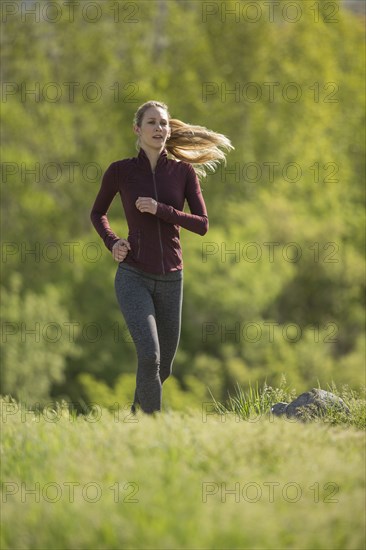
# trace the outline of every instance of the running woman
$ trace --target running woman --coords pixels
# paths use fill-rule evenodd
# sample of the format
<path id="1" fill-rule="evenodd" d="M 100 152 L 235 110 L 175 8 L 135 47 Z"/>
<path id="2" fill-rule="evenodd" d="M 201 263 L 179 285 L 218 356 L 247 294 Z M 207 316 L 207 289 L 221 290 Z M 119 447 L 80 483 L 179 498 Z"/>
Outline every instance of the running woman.
<path id="1" fill-rule="evenodd" d="M 180 336 L 183 292 L 183 263 L 180 242 L 180 227 L 204 236 L 209 228 L 208 217 L 198 178 L 206 176 L 206 169 L 214 170 L 218 163 L 227 159 L 220 147 L 228 151 L 233 148 L 229 139 L 204 127 L 188 124 L 176 119 L 171 119 L 167 104 L 157 101 L 148 101 L 139 107 L 134 117 L 133 130 L 137 137 L 138 156 L 113 162 L 103 175 L 102 182 L 90 215 L 92 223 L 118 265 L 115 277 L 115 292 L 122 313 L 135 345 L 138 359 L 135 396 L 131 410 L 134 414 L 138 403 L 144 413 L 151 414 L 162 410 L 162 385 L 172 372 L 173 361 L 177 350 Z M 128 226 L 128 239 L 120 238 L 111 229 L 107 216 L 107 212 L 117 192 L 119 193 Z M 191 213 L 183 211 L 185 200 L 188 204 Z"/>

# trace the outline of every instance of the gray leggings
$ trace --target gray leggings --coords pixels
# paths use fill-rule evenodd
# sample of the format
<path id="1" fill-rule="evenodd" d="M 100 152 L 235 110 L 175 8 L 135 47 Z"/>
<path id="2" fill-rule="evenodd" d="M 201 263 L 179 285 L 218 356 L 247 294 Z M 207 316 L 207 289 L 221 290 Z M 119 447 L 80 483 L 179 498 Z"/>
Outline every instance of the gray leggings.
<path id="1" fill-rule="evenodd" d="M 161 411 L 162 397 L 162 385 L 172 372 L 172 365 L 180 338 L 183 291 L 183 271 L 176 271 L 161 275 L 150 274 L 124 263 L 120 261 L 115 277 L 115 289 L 120 308 L 136 347 L 138 362 L 136 381 L 136 390 L 134 402 L 138 402 L 145 413 L 152 413 L 156 411 Z"/>

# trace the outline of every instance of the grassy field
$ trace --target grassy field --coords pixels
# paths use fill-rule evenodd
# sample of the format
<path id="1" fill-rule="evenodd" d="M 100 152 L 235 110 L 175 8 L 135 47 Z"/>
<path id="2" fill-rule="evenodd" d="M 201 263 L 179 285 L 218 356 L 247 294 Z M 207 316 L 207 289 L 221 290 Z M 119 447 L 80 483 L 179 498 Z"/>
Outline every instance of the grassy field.
<path id="1" fill-rule="evenodd" d="M 96 416 L 71 416 L 66 407 L 35 414 L 21 409 L 15 401 L 3 400 L 1 463 L 2 512 L 1 549 L 188 549 L 363 549 L 365 544 L 365 436 L 358 423 L 336 425 L 322 421 L 307 423 L 295 422 L 263 414 L 246 420 L 235 414 L 211 414 L 212 406 L 183 413 L 166 411 L 155 417 L 139 414 L 133 418 L 124 410 L 109 412 L 102 408 Z"/>

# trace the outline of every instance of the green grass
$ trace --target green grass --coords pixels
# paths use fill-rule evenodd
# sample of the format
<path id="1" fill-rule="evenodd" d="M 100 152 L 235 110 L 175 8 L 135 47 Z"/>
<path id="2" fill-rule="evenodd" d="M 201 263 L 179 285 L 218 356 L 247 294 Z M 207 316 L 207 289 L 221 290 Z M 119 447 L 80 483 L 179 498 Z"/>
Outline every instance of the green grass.
<path id="1" fill-rule="evenodd" d="M 365 510 L 364 496 L 365 438 L 360 426 L 364 402 L 352 412 L 353 423 L 315 422 L 301 423 L 273 417 L 267 414 L 247 415 L 209 413 L 216 407 L 203 405 L 203 411 L 193 410 L 183 413 L 166 411 L 155 417 L 138 414 L 135 419 L 122 410 L 119 416 L 104 409 L 96 418 L 71 415 L 61 403 L 53 414 L 28 412 L 8 398 L 2 401 L 2 443 L 1 447 L 2 505 L 1 549 L 8 549 L 240 549 L 345 549 L 360 550 L 364 548 Z M 242 394 L 243 402 L 251 402 L 254 411 L 256 400 L 263 392 L 253 391 L 250 401 L 248 392 Z M 76 483 L 72 498 L 71 483 Z M 26 493 L 35 488 L 36 494 Z"/>
<path id="2" fill-rule="evenodd" d="M 285 377 L 283 375 L 281 384 L 278 388 L 274 388 L 265 384 L 263 388 L 259 388 L 257 384 L 254 388 L 250 385 L 246 391 L 239 385 L 236 386 L 235 396 L 230 395 L 225 403 L 221 403 L 211 394 L 213 404 L 213 408 L 219 415 L 225 415 L 232 414 L 242 420 L 252 420 L 263 416 L 267 416 L 271 414 L 271 408 L 275 403 L 284 402 L 289 403 L 297 397 L 295 390 L 287 386 Z M 348 414 L 342 411 L 330 407 L 320 415 L 315 408 L 302 409 L 302 420 L 307 421 L 307 420 L 325 423 L 335 425 L 352 426 L 361 429 L 366 429 L 366 388 L 362 387 L 359 393 L 345 385 L 340 389 L 333 383 L 325 389 L 341 398 L 349 410 Z"/>

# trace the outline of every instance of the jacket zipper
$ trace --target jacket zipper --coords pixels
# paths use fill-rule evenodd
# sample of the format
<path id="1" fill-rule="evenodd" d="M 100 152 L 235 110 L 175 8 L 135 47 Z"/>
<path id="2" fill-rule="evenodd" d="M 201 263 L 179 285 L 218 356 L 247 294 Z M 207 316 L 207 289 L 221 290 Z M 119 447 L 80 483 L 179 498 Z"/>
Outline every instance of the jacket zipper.
<path id="1" fill-rule="evenodd" d="M 140 233 L 138 233 L 138 248 L 137 259 L 139 259 L 140 255 Z"/>
<path id="2" fill-rule="evenodd" d="M 163 249 L 161 236 L 161 232 L 160 221 L 158 217 L 157 220 L 158 226 L 159 244 L 160 242 L 161 256 L 162 266 L 163 274 L 165 274 L 164 264 L 163 257 Z M 154 187 L 155 194 L 155 198 L 158 202 L 157 187 L 156 189 L 155 171 L 152 171 Z"/>

